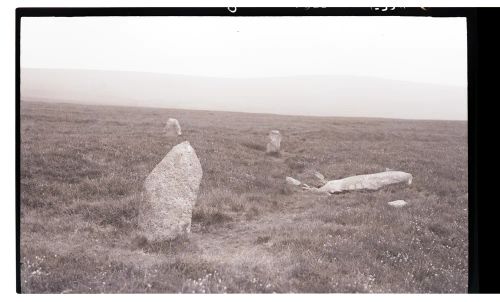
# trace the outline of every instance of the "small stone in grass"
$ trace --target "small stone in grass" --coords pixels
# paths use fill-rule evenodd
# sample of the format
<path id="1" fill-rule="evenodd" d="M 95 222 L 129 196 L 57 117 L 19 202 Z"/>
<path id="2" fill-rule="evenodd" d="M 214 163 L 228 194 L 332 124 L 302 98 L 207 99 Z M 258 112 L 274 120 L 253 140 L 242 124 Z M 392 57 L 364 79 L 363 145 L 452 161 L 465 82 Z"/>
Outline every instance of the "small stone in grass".
<path id="1" fill-rule="evenodd" d="M 301 182 L 291 177 L 286 177 L 286 182 L 291 185 L 297 186 L 301 185 Z"/>

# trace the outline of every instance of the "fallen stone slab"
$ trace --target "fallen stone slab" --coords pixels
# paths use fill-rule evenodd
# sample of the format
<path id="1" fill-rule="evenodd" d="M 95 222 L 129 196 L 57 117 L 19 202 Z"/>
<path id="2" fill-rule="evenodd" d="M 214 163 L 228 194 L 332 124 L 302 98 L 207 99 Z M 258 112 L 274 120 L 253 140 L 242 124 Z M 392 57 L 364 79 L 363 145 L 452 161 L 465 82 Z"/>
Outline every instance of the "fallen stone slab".
<path id="1" fill-rule="evenodd" d="M 337 180 L 332 180 L 328 182 L 323 186 L 317 189 L 318 191 L 333 194 L 339 192 L 359 190 L 377 190 L 385 186 L 401 183 L 406 183 L 410 185 L 412 182 L 412 175 L 408 173 L 399 171 L 388 171 L 379 173 L 353 176 Z"/>
<path id="2" fill-rule="evenodd" d="M 387 203 L 391 206 L 398 208 L 405 207 L 403 206 L 407 205 L 407 202 L 403 200 L 394 200 L 396 201 L 389 202 Z"/>
<path id="3" fill-rule="evenodd" d="M 322 192 L 331 194 L 348 191 L 363 190 L 377 190 L 383 187 L 394 184 L 405 183 L 409 185 L 412 183 L 412 175 L 408 173 L 400 171 L 387 171 L 378 173 L 362 175 L 358 175 L 336 180 L 332 180 L 327 182 L 322 186 L 318 188 L 309 186 L 306 184 L 302 184 L 304 190 L 316 192 Z"/>

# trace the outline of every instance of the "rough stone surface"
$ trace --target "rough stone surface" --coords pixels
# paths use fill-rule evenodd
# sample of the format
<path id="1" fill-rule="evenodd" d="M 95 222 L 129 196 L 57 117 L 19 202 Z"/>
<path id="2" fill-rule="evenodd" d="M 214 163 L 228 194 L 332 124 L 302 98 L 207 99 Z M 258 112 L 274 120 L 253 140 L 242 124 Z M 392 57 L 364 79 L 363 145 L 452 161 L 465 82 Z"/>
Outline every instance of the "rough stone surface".
<path id="1" fill-rule="evenodd" d="M 180 125 L 177 119 L 171 118 L 170 117 L 167 121 L 165 129 L 167 136 L 179 136 L 182 134 Z"/>
<path id="2" fill-rule="evenodd" d="M 280 151 L 281 135 L 279 131 L 277 130 L 271 130 L 269 134 L 269 141 L 267 145 L 266 152 L 267 153 L 279 153 Z"/>
<path id="3" fill-rule="evenodd" d="M 286 181 L 288 185 L 289 184 L 295 186 L 300 186 L 301 184 L 301 182 L 291 177 L 286 177 Z"/>
<path id="4" fill-rule="evenodd" d="M 314 175 L 317 179 L 324 182 L 325 181 L 326 181 L 324 176 L 320 173 L 319 172 L 315 172 Z"/>
<path id="5" fill-rule="evenodd" d="M 323 178 L 325 177 L 321 178 L 322 174 L 313 169 L 304 169 L 300 174 L 301 179 L 299 180 L 304 184 L 305 182 L 309 186 L 318 188 L 322 186 L 328 182 Z"/>
<path id="6" fill-rule="evenodd" d="M 312 191 L 324 192 L 332 194 L 339 192 L 357 190 L 377 190 L 388 185 L 400 183 L 406 183 L 410 185 L 412 182 L 412 175 L 408 173 L 399 171 L 388 171 L 372 174 L 352 176 L 342 179 L 329 181 L 323 186 L 319 188 L 313 188 Z"/>
<path id="7" fill-rule="evenodd" d="M 404 206 L 407 205 L 407 202 L 403 200 L 395 200 L 397 201 L 388 202 L 389 205 L 395 207 L 399 208 Z"/>
<path id="8" fill-rule="evenodd" d="M 194 150 L 189 143 L 186 141 L 173 147 L 163 159 L 152 171 L 146 179 L 144 185 L 144 193 L 139 216 L 139 225 L 148 240 L 167 240 L 172 239 L 182 234 L 190 232 L 192 211 L 196 201 L 202 176 L 202 168 L 199 160 Z"/>

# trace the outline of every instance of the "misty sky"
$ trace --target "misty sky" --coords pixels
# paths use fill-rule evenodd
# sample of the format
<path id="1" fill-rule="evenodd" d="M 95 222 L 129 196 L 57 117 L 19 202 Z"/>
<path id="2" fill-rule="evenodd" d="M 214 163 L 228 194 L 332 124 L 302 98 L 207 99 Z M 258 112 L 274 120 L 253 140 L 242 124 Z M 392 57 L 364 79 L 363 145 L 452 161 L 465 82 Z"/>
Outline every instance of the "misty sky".
<path id="1" fill-rule="evenodd" d="M 465 18 L 397 17 L 113 17 L 31 18 L 23 17 L 21 27 L 21 67 L 26 68 L 86 69 L 155 72 L 176 75 L 240 78 L 250 78 L 319 75 L 367 76 L 380 78 L 467 87 L 467 47 Z M 457 106 L 466 106 L 466 100 L 457 101 Z"/>

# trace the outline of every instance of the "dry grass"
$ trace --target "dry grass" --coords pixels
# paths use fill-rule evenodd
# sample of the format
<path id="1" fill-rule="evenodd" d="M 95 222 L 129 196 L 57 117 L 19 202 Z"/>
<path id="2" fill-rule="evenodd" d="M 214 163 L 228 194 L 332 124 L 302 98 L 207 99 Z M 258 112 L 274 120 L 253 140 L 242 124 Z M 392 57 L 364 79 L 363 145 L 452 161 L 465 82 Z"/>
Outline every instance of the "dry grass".
<path id="1" fill-rule="evenodd" d="M 467 202 L 467 128 L 464 122 L 386 120 L 382 119 L 298 117 L 199 111 L 68 105 L 21 102 L 21 226 L 22 290 L 27 293 L 94 292 L 460 292 L 467 292 L 468 249 Z M 204 172 L 197 205 L 194 210 L 192 232 L 189 236 L 166 242 L 148 243 L 137 230 L 137 213 L 143 181 L 152 169 L 174 145 L 188 139 L 199 156 Z M 327 179 L 383 171 L 386 167 L 409 172 L 414 176 L 412 186 L 389 187 L 376 192 L 356 192 L 327 196 L 294 192 L 285 187 L 285 177 L 290 176 L 309 183 L 314 182 L 313 171 L 320 171 Z M 267 134 L 270 129 L 279 129 L 283 136 L 281 157 L 264 155 Z M 182 138 L 165 138 L 162 127 L 169 116 L 180 120 L 183 133 Z M 386 202 L 404 198 L 410 205 L 400 209 L 391 208 Z"/>

